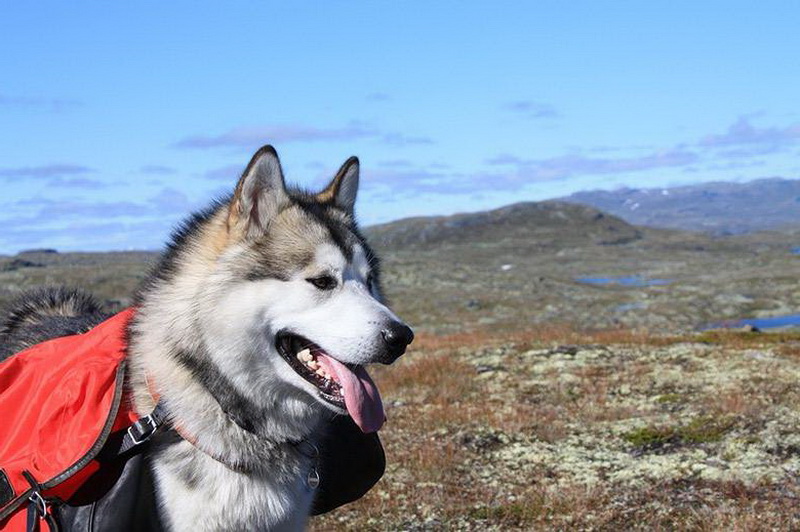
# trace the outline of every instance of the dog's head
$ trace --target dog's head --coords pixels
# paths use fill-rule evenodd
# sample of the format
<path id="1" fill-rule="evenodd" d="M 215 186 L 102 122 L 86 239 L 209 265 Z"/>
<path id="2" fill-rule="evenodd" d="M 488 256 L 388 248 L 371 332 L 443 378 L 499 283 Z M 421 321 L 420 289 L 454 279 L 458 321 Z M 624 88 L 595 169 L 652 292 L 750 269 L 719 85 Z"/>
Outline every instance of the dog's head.
<path id="1" fill-rule="evenodd" d="M 413 331 L 384 304 L 381 296 L 377 258 L 357 229 L 353 212 L 359 182 L 359 161 L 354 157 L 347 160 L 327 187 L 319 193 L 310 193 L 287 188 L 277 154 L 271 146 L 265 146 L 255 154 L 238 183 L 227 211 L 228 243 L 218 261 L 219 285 L 228 287 L 223 291 L 215 290 L 215 315 L 210 318 L 212 328 L 234 327 L 246 330 L 244 349 L 262 354 L 279 380 L 338 413 L 348 412 L 365 433 L 377 430 L 385 420 L 381 399 L 364 366 L 371 363 L 390 364 L 402 354 L 413 339 Z M 233 336 L 221 333 L 217 338 Z"/>

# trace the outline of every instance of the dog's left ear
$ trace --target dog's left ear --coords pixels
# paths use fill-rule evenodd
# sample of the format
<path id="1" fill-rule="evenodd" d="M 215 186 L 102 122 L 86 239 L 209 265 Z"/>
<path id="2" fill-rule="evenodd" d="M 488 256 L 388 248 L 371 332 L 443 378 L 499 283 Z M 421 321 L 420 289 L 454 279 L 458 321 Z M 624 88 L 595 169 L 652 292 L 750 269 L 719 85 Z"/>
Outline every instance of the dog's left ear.
<path id="1" fill-rule="evenodd" d="M 289 200 L 285 185 L 282 169 L 275 149 L 271 146 L 267 145 L 258 150 L 251 160 L 238 183 L 231 204 L 229 214 L 229 227 L 240 227 L 248 237 L 256 236 L 261 233 Z"/>
<path id="2" fill-rule="evenodd" d="M 329 185 L 321 192 L 317 195 L 317 199 L 321 202 L 331 202 L 337 207 L 351 214 L 353 213 L 358 188 L 360 167 L 358 158 L 354 156 L 347 159 Z"/>

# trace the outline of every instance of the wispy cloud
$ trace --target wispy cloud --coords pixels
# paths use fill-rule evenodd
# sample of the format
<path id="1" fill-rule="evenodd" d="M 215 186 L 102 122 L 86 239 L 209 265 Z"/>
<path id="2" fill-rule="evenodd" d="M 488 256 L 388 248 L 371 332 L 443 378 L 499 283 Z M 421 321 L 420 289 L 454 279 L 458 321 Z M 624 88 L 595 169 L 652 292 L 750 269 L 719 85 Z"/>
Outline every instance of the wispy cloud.
<path id="1" fill-rule="evenodd" d="M 277 143 L 329 141 L 341 141 L 376 136 L 377 132 L 373 129 L 357 124 L 353 124 L 342 128 L 322 128 L 294 125 L 282 125 L 255 127 L 240 127 L 234 128 L 223 134 L 214 136 L 199 135 L 187 137 L 176 142 L 173 147 L 185 149 L 204 149 L 222 147 L 254 148 L 267 142 Z"/>
<path id="2" fill-rule="evenodd" d="M 427 137 L 415 136 L 411 136 L 398 133 L 389 133 L 382 136 L 382 141 L 387 144 L 394 146 L 421 145 L 428 145 L 433 144 L 433 140 Z"/>
<path id="3" fill-rule="evenodd" d="M 421 168 L 414 168 L 394 169 L 380 168 L 378 169 L 367 169 L 363 171 L 364 176 L 362 180 L 364 187 L 376 192 L 384 191 L 393 194 L 407 194 L 412 195 L 427 192 L 440 193 L 445 190 L 454 191 L 453 186 L 457 184 L 452 175 Z"/>
<path id="4" fill-rule="evenodd" d="M 222 167 L 210 170 L 204 173 L 203 176 L 208 179 L 235 182 L 240 177 L 245 167 L 241 165 L 228 165 Z"/>
<path id="5" fill-rule="evenodd" d="M 183 192 L 170 187 L 164 187 L 156 194 L 149 198 L 149 203 L 155 210 L 157 214 L 173 214 L 183 216 L 198 206 L 193 204 Z"/>
<path id="6" fill-rule="evenodd" d="M 408 168 L 414 166 L 411 160 L 407 159 L 394 159 L 392 160 L 386 160 L 377 162 L 378 166 L 386 168 Z"/>
<path id="7" fill-rule="evenodd" d="M 378 198 L 387 198 L 393 195 L 401 197 L 411 197 L 428 194 L 465 195 L 471 196 L 493 192 L 511 192 L 518 191 L 532 184 L 559 181 L 575 177 L 630 174 L 663 168 L 687 168 L 699 161 L 701 156 L 691 150 L 677 149 L 652 152 L 644 155 L 614 158 L 603 158 L 572 154 L 540 159 L 526 159 L 508 154 L 501 154 L 486 161 L 490 168 L 485 170 L 480 169 L 470 172 L 460 172 L 434 165 L 418 166 L 409 161 L 399 160 L 397 164 L 380 164 L 376 167 L 364 169 L 363 187 Z"/>
<path id="8" fill-rule="evenodd" d="M 154 206 L 130 201 L 106 201 L 58 200 L 42 197 L 34 197 L 4 204 L 3 211 L 0 215 L 0 224 L 6 227 L 48 228 L 53 231 L 59 231 L 74 223 L 90 220 L 134 219 L 146 217 L 155 213 Z"/>
<path id="9" fill-rule="evenodd" d="M 39 213 L 39 218 L 49 221 L 60 219 L 96 218 L 101 219 L 144 216 L 151 212 L 147 205 L 129 201 L 90 202 L 86 201 L 47 201 L 42 203 L 42 207 Z"/>
<path id="10" fill-rule="evenodd" d="M 144 165 L 139 168 L 139 172 L 144 174 L 153 175 L 172 175 L 177 173 L 177 170 L 174 168 L 162 165 Z"/>
<path id="11" fill-rule="evenodd" d="M 93 173 L 93 169 L 82 165 L 70 164 L 50 164 L 48 165 L 21 167 L 11 167 L 0 168 L 0 177 L 9 178 L 23 178 L 27 177 L 44 178 L 72 175 L 79 175 Z"/>
<path id="12" fill-rule="evenodd" d="M 506 153 L 502 153 L 490 158 L 486 160 L 486 163 L 492 165 L 520 165 L 525 163 L 526 161 L 519 157 Z"/>
<path id="13" fill-rule="evenodd" d="M 373 139 L 391 146 L 402 146 L 432 144 L 433 140 L 427 137 L 395 132 L 387 132 L 363 123 L 354 122 L 344 127 L 338 128 L 326 128 L 298 125 L 275 125 L 248 127 L 237 127 L 219 135 L 197 135 L 185 137 L 172 145 L 172 147 L 182 149 L 209 149 L 229 147 L 247 149 L 254 149 L 266 143 L 281 144 L 297 142 L 327 142 L 350 141 L 358 139 Z"/>
<path id="14" fill-rule="evenodd" d="M 0 107 L 11 108 L 23 108 L 43 110 L 50 112 L 58 113 L 84 105 L 81 101 L 72 99 L 31 97 L 22 96 L 4 95 L 0 94 Z"/>
<path id="15" fill-rule="evenodd" d="M 106 187 L 109 185 L 99 180 L 80 177 L 64 177 L 60 176 L 49 179 L 47 182 L 48 187 L 72 189 L 94 189 Z"/>
<path id="16" fill-rule="evenodd" d="M 648 146 L 609 147 L 605 146 L 601 149 L 586 149 L 546 158 L 528 158 L 511 153 L 500 153 L 485 160 L 486 169 L 477 169 L 473 172 L 456 172 L 450 169 L 415 165 L 412 161 L 400 160 L 400 164 L 381 163 L 371 172 L 365 171 L 364 187 L 375 187 L 375 194 L 478 194 L 486 192 L 512 192 L 524 189 L 531 184 L 581 179 L 585 182 L 601 179 L 625 180 L 643 173 L 658 170 L 666 170 L 692 173 L 714 171 L 718 172 L 765 166 L 763 158 L 800 140 L 800 123 L 783 127 L 754 127 L 750 115 L 741 117 L 725 133 L 703 137 L 700 141 L 688 141 L 663 149 L 654 149 Z M 537 108 L 527 102 L 516 102 L 512 109 L 519 112 L 536 112 Z"/>
<path id="17" fill-rule="evenodd" d="M 683 173 L 706 173 L 710 171 L 726 171 L 739 170 L 748 168 L 765 167 L 766 165 L 765 161 L 753 160 L 735 160 L 725 161 L 720 163 L 716 163 L 705 165 L 701 167 L 690 166 L 683 169 Z"/>
<path id="18" fill-rule="evenodd" d="M 370 102 L 381 102 L 388 101 L 391 99 L 389 95 L 385 93 L 381 92 L 374 92 L 367 95 L 365 99 Z"/>
<path id="19" fill-rule="evenodd" d="M 749 144 L 780 145 L 800 140 L 800 124 L 794 124 L 784 127 L 771 127 L 759 128 L 751 124 L 748 116 L 741 116 L 728 129 L 725 133 L 709 135 L 700 140 L 699 145 L 709 147 L 716 147 L 742 145 Z"/>
<path id="20" fill-rule="evenodd" d="M 699 155 L 692 151 L 677 149 L 672 149 L 634 157 L 606 158 L 587 157 L 582 155 L 565 155 L 551 158 L 539 159 L 520 159 L 510 155 L 500 155 L 487 161 L 491 165 L 514 165 L 525 175 L 536 180 L 548 180 L 561 179 L 577 175 L 585 175 L 636 172 L 668 167 L 678 167 L 696 163 L 699 159 Z"/>
<path id="21" fill-rule="evenodd" d="M 536 119 L 557 118 L 561 114 L 550 104 L 528 100 L 509 102 L 502 107 L 506 110 L 530 119 Z"/>

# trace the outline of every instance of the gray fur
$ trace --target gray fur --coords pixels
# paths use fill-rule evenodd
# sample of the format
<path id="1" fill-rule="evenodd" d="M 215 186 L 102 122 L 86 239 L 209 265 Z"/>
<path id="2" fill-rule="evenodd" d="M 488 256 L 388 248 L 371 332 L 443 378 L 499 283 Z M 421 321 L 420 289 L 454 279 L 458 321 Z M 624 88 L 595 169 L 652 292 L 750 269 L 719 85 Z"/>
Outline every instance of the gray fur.
<path id="1" fill-rule="evenodd" d="M 102 311 L 100 306 L 91 295 L 79 290 L 60 287 L 51 287 L 29 291 L 15 300 L 8 309 L 0 327 L 0 362 L 11 355 L 35 344 L 52 338 L 85 332 L 107 317 Z"/>

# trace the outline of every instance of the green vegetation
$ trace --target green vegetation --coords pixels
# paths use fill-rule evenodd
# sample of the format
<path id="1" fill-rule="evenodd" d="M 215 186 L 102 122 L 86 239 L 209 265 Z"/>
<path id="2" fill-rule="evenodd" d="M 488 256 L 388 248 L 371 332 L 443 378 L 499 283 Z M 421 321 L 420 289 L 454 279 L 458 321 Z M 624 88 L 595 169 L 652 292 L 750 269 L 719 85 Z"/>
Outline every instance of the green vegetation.
<path id="1" fill-rule="evenodd" d="M 640 450 L 650 450 L 660 448 L 668 444 L 679 445 L 698 444 L 718 442 L 723 438 L 725 434 L 733 428 L 734 420 L 729 417 L 720 419 L 708 416 L 700 416 L 683 425 L 675 427 L 664 426 L 660 427 L 644 427 L 633 430 L 623 435 L 623 439 Z M 665 396 L 660 396 L 658 401 L 662 400 Z"/>
<path id="2" fill-rule="evenodd" d="M 679 394 L 675 393 L 669 393 L 660 395 L 656 398 L 656 402 L 662 404 L 678 403 L 682 401 L 683 397 Z"/>

